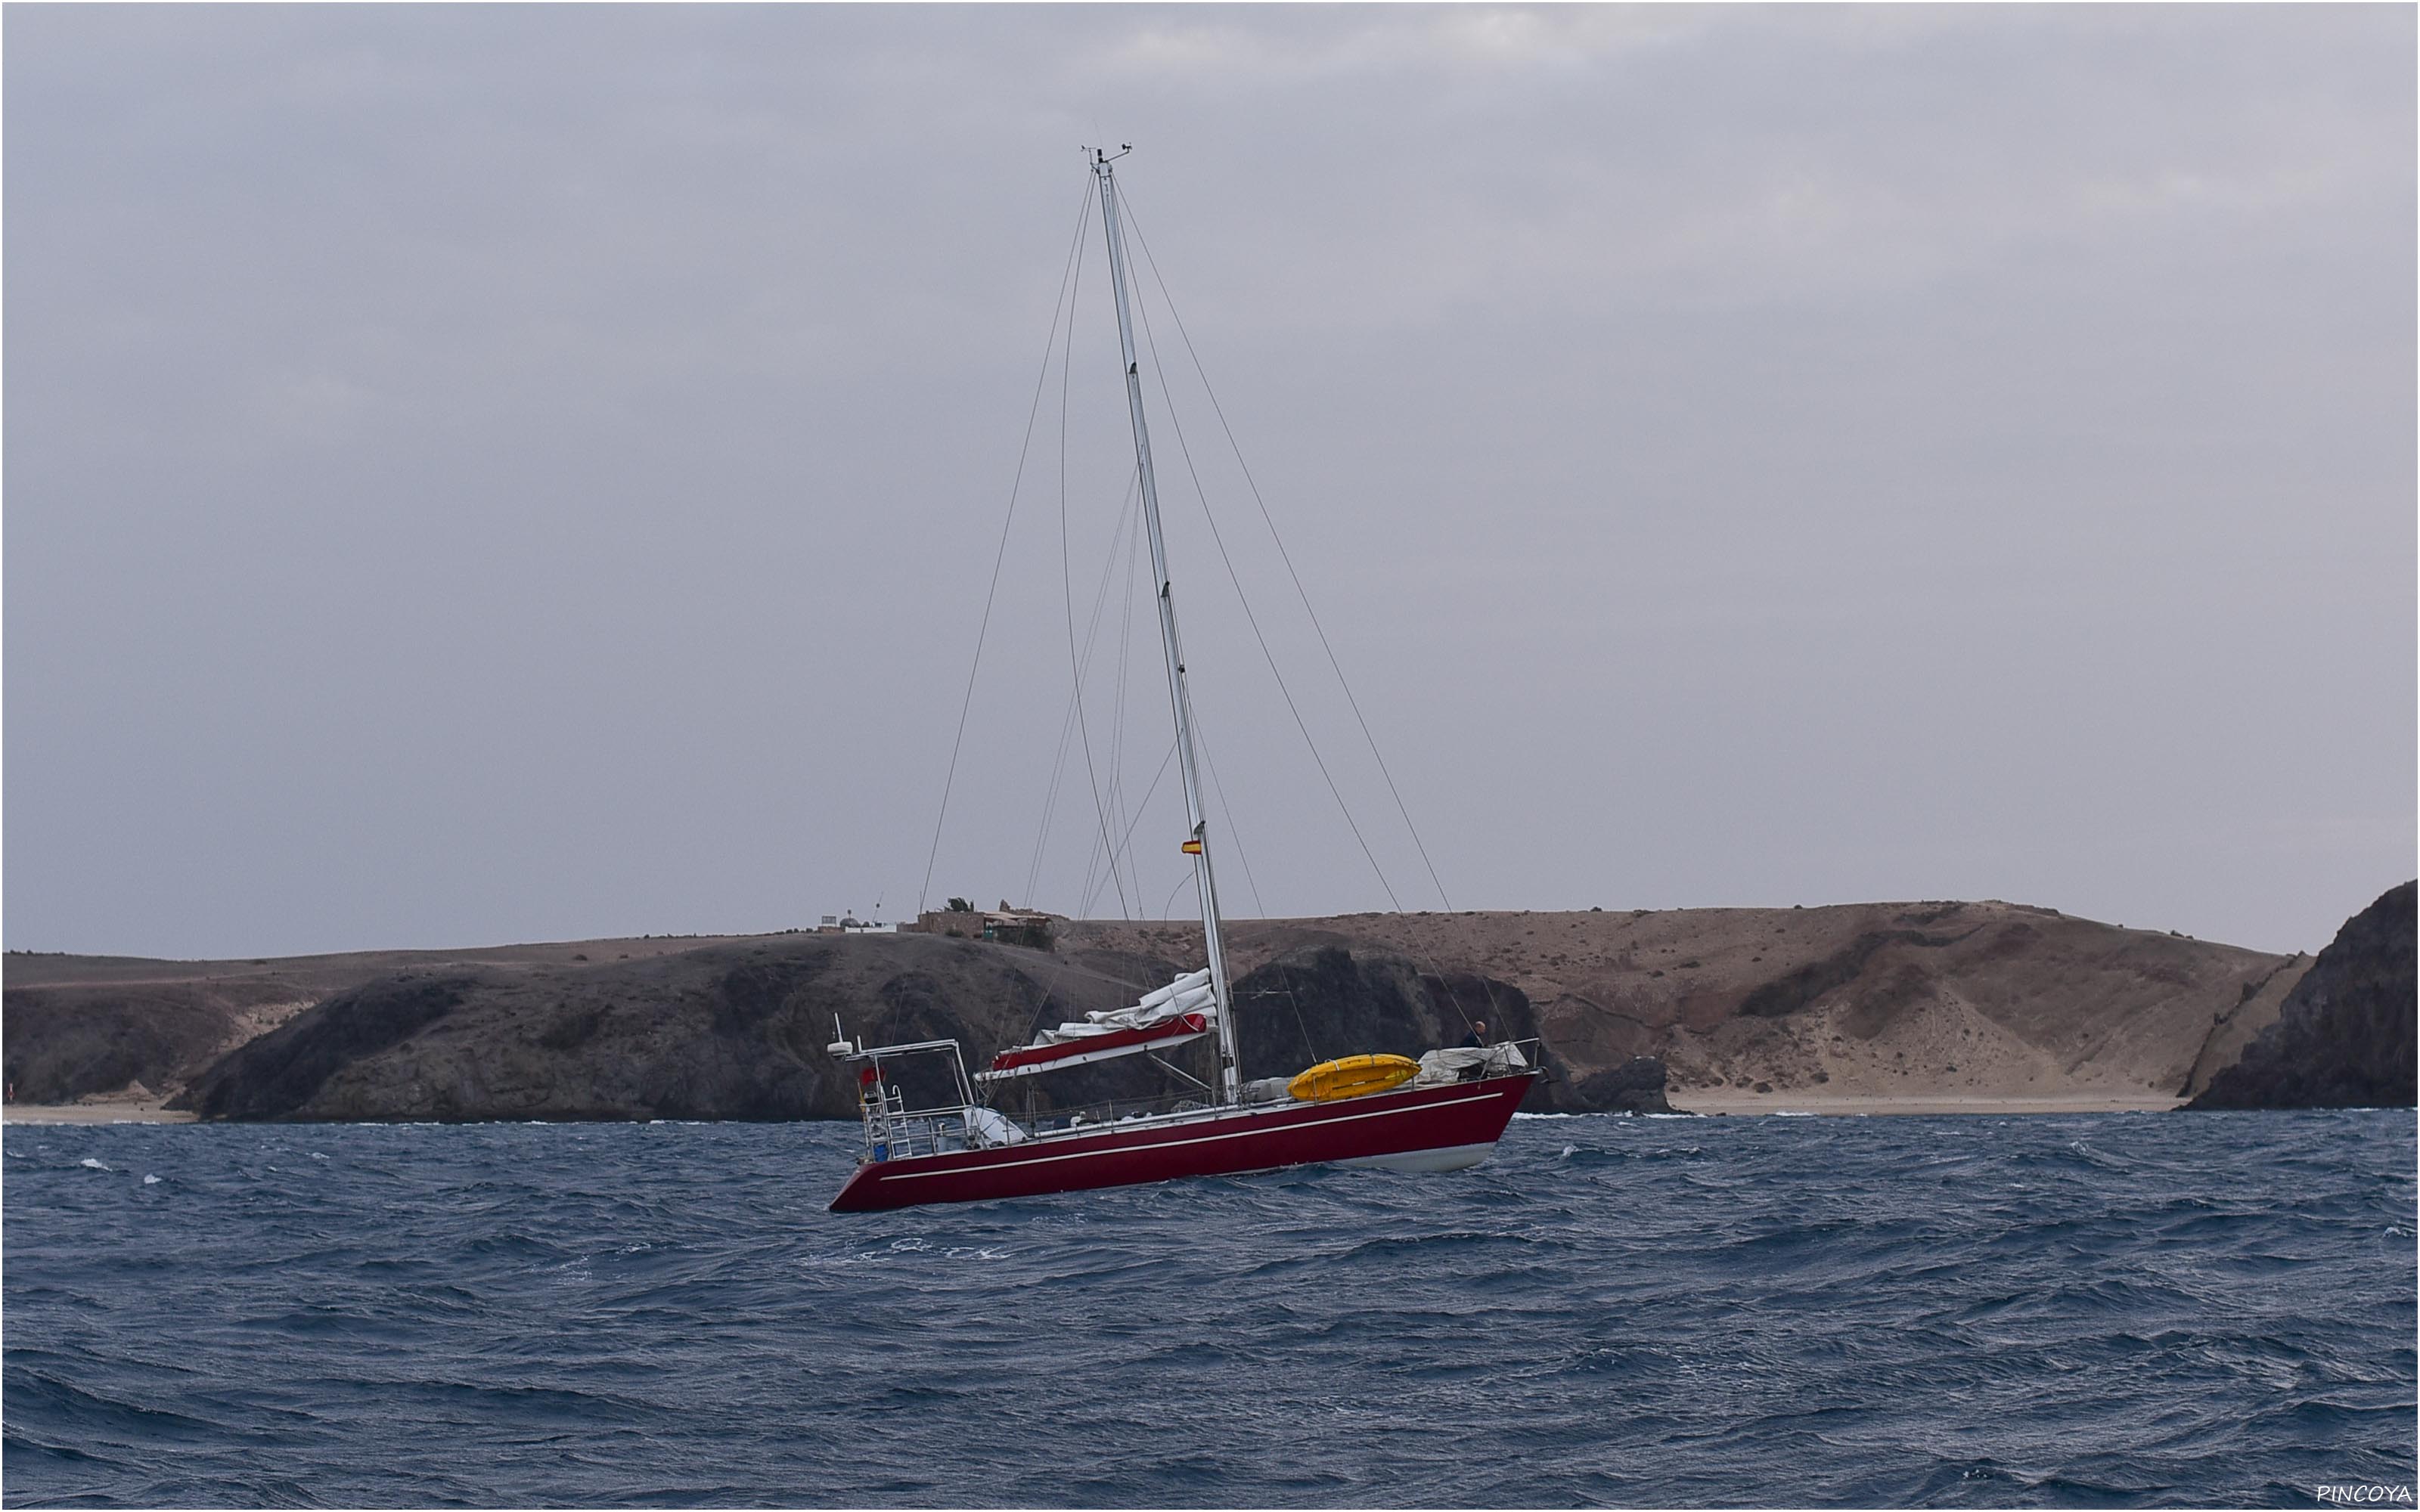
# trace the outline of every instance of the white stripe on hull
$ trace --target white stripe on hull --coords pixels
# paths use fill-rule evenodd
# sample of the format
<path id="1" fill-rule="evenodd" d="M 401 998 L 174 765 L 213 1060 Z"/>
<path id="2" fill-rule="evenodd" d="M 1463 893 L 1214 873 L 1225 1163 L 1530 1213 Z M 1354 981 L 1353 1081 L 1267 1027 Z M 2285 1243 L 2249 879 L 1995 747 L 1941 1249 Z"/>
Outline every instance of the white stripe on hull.
<path id="1" fill-rule="evenodd" d="M 995 1172 L 1024 1166 L 1108 1155 L 1137 1153 L 1285 1132 L 1291 1128 L 1322 1127 L 1409 1112 L 1424 1112 L 1488 1099 L 1498 1094 L 1491 1092 L 1395 1107 L 1389 1107 L 1283 1124 L 1249 1128 L 1186 1138 L 1160 1140 L 1048 1154 L 934 1170 L 893 1169 L 884 1173 L 884 1180 L 892 1181 L 979 1172 Z M 1395 1159 L 1390 1157 L 1368 1157 L 1372 1160 Z"/>
<path id="2" fill-rule="evenodd" d="M 1482 1163 L 1495 1148 L 1493 1141 L 1342 1160 L 1330 1163 L 1341 1165 L 1411 1173 L 1436 1173 L 1466 1169 Z"/>

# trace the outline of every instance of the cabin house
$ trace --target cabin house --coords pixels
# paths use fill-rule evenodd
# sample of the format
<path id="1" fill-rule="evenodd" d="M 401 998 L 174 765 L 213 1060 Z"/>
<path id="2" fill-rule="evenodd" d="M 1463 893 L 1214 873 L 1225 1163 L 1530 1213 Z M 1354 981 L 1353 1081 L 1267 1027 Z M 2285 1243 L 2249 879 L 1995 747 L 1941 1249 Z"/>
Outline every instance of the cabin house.
<path id="1" fill-rule="evenodd" d="M 904 931 L 979 939 L 1045 950 L 1051 949 L 1057 926 L 1063 917 L 1037 910 L 1022 910 L 1004 907 L 997 910 L 940 910 L 922 912 L 914 923 L 898 926 Z"/>
<path id="2" fill-rule="evenodd" d="M 824 915 L 815 933 L 899 933 L 909 926 L 858 919 L 852 913 L 837 916 Z"/>

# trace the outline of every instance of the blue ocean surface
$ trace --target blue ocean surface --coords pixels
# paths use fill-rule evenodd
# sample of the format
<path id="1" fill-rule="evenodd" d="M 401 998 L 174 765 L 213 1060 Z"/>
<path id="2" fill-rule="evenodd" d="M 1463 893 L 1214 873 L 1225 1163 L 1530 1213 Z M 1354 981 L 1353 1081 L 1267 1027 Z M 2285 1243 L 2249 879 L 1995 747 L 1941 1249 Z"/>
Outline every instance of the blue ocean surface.
<path id="1" fill-rule="evenodd" d="M 2310 1504 L 2317 1485 L 2415 1481 L 2415 1123 L 2411 1112 L 1940 1119 L 1520 1119 L 1485 1166 L 1444 1177 L 1322 1169 L 852 1217 L 823 1211 L 855 1159 L 856 1130 L 839 1125 L 12 1127 L 0 1141 L 5 1343 L 0 1490 L 10 1505 L 545 1504 L 949 1505 Z"/>

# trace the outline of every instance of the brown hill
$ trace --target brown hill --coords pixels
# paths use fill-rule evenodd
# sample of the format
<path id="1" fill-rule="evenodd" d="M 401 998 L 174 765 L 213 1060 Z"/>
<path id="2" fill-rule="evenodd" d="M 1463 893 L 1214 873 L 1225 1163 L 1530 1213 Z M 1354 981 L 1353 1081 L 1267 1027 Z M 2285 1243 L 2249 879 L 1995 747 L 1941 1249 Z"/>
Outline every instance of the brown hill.
<path id="1" fill-rule="evenodd" d="M 1615 1066 L 1630 1056 L 1657 1056 L 1668 1066 L 1674 1094 L 1716 1088 L 1873 1096 L 1927 1095 L 2013 1098 L 2092 1092 L 2154 1103 L 2197 1091 L 2269 1023 L 2309 963 L 2155 932 L 2125 929 L 2025 905 L 1989 902 L 1622 912 L 1407 914 L 1238 922 L 1230 933 L 1240 970 L 1321 942 L 1382 945 L 1435 969 L 1477 974 L 1505 981 L 1531 1004 L 1539 1029 L 1577 1071 Z M 1149 951 L 1192 965 L 1201 949 L 1179 925 L 1088 922 L 1068 929 L 1066 947 Z"/>
<path id="2" fill-rule="evenodd" d="M 1498 1036 L 1544 1035 L 1557 1078 L 1538 1105 L 1577 1109 L 1640 1098 L 1643 1055 L 1668 1065 L 1674 1093 L 1760 1100 L 1852 1095 L 2021 1098 L 2087 1092 L 2154 1106 L 2201 1088 L 2266 1026 L 2309 963 L 1997 903 L 1617 913 L 1400 915 L 1235 923 L 1238 1023 L 1249 1074 L 1275 1074 L 1338 1053 L 1418 1050 L 1460 1039 L 1466 1019 L 1487 1016 Z M 740 938 L 583 942 L 447 952 L 387 952 L 245 963 L 164 963 L 15 955 L 7 958 L 8 1066 L 21 1102 L 190 1082 L 185 1104 L 216 1119 L 787 1118 L 848 1115 L 854 1093 L 821 1049 L 837 1012 L 854 1034 L 964 1039 L 971 1060 L 1026 1038 L 1036 1022 L 1116 1004 L 1200 963 L 1198 928 L 1089 920 L 1065 925 L 1053 952 L 929 936 L 788 934 Z M 1129 1061 L 1072 1075 L 1053 1090 L 1064 1101 L 1145 1094 L 1180 1084 Z"/>

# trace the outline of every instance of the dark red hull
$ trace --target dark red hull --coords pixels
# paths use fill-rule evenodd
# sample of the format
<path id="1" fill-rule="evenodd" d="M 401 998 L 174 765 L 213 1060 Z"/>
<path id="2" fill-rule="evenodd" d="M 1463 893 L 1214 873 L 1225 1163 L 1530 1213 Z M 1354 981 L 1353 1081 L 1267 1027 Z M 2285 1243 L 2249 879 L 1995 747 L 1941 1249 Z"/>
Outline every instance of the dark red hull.
<path id="1" fill-rule="evenodd" d="M 1025 1196 L 1328 1162 L 1418 1158 L 1424 1152 L 1473 1151 L 1454 1164 L 1474 1164 L 1499 1138 L 1533 1079 L 1532 1072 L 1478 1081 L 1396 1090 L 1328 1103 L 1267 1105 L 1216 1112 L 1140 1129 L 1105 1128 L 1097 1134 L 1051 1136 L 1002 1148 L 863 1163 L 830 1205 L 831 1211 L 875 1211 L 913 1205 Z"/>

